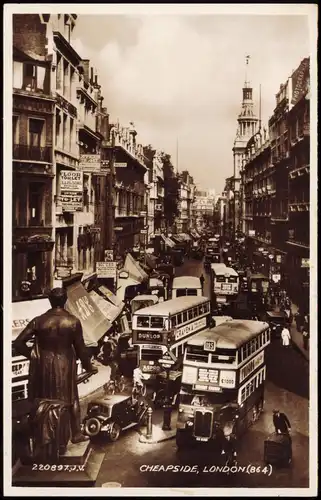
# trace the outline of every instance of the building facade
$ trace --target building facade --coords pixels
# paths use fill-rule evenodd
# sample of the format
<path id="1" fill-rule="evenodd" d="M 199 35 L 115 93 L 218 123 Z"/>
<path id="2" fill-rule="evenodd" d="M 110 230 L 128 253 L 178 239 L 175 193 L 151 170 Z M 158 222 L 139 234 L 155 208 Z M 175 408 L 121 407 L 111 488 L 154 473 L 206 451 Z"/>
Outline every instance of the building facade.
<path id="1" fill-rule="evenodd" d="M 18 15 L 13 17 L 13 132 L 13 174 L 12 199 L 13 203 L 12 264 L 12 297 L 14 301 L 43 296 L 52 285 L 53 271 L 52 263 L 53 259 L 54 237 L 53 227 L 54 225 L 52 209 L 53 201 L 53 181 L 54 175 L 53 144 L 54 100 L 51 94 L 51 64 L 46 52 L 46 28 L 39 15 Z M 27 36 L 36 33 L 35 37 Z"/>
<path id="2" fill-rule="evenodd" d="M 215 207 L 215 190 L 200 190 L 195 188 L 194 190 L 193 211 L 192 217 L 194 222 L 194 227 L 201 230 L 206 227 L 208 223 L 213 222 L 214 213 Z"/>
<path id="3" fill-rule="evenodd" d="M 177 233 L 188 233 L 192 226 L 192 218 L 194 195 L 194 191 L 195 189 L 193 177 L 189 173 L 188 171 L 183 171 L 178 175 L 179 185 L 178 214 L 175 225 Z"/>
<path id="4" fill-rule="evenodd" d="M 306 310 L 309 310 L 309 287 L 310 283 L 309 260 L 310 234 L 310 107 L 309 88 L 310 84 L 309 65 L 309 58 L 305 58 L 291 76 L 292 86 L 292 97 L 290 103 L 290 108 L 287 116 L 289 136 L 289 157 L 288 180 L 289 185 L 288 204 L 289 209 L 288 216 L 287 259 L 287 266 L 288 286 L 291 291 L 294 300 Z"/>
<path id="5" fill-rule="evenodd" d="M 145 245 L 147 235 L 146 218 L 147 208 L 145 204 L 145 188 L 146 160 L 143 151 L 143 146 L 135 141 L 137 133 L 132 123 L 127 127 L 123 127 L 118 123 L 110 127 L 109 143 L 112 147 L 113 163 L 115 170 L 115 239 L 116 251 L 120 255 L 136 246 Z"/>

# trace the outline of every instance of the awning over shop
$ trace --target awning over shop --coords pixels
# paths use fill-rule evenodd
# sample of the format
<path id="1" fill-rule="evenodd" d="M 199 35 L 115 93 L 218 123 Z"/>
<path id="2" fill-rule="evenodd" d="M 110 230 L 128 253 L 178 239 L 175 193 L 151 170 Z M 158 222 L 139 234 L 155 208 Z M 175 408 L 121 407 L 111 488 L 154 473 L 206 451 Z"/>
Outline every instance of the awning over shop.
<path id="1" fill-rule="evenodd" d="M 92 299 L 103 313 L 104 315 L 109 321 L 111 323 L 117 319 L 117 318 L 120 314 L 123 308 L 118 306 L 118 307 L 114 305 L 106 299 L 101 296 L 96 292 L 94 290 L 90 292 L 89 293 L 89 294 Z"/>
<path id="2" fill-rule="evenodd" d="M 93 300 L 80 281 L 67 287 L 67 293 L 68 299 L 66 305 L 66 309 L 77 317 L 80 321 L 82 325 L 85 344 L 88 346 L 95 346 L 105 333 L 110 329 L 111 325 L 110 321 L 105 317 L 102 311 Z"/>
<path id="3" fill-rule="evenodd" d="M 99 287 L 99 291 L 114 305 L 123 309 L 124 305 L 124 303 L 104 285 L 102 285 Z"/>
<path id="4" fill-rule="evenodd" d="M 43 298 L 41 299 L 36 299 L 28 301 L 14 302 L 12 304 L 12 340 L 15 340 L 20 333 L 34 318 L 43 314 L 51 308 L 51 306 L 48 298 Z"/>
<path id="5" fill-rule="evenodd" d="M 125 263 L 123 269 L 127 271 L 129 275 L 129 277 L 139 282 L 140 283 L 144 282 L 143 281 L 148 279 L 148 275 L 147 274 L 142 268 L 138 262 L 133 258 L 131 254 L 127 254 L 125 261 Z"/>
<path id="6" fill-rule="evenodd" d="M 165 243 L 165 245 L 169 246 L 170 248 L 174 248 L 176 245 L 174 241 L 173 241 L 168 237 L 166 237 L 166 236 L 162 234 L 162 238 Z"/>

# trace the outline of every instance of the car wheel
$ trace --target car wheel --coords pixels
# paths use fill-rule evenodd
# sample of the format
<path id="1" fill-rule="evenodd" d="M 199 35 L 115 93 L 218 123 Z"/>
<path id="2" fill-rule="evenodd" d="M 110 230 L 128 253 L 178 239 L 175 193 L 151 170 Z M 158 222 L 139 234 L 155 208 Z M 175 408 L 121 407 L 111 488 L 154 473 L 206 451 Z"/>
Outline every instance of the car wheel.
<path id="1" fill-rule="evenodd" d="M 84 433 L 90 437 L 94 437 L 98 435 L 101 429 L 101 424 L 98 418 L 94 417 L 92 417 L 87 420 L 84 426 Z"/>
<path id="2" fill-rule="evenodd" d="M 111 425 L 109 432 L 109 437 L 112 442 L 114 442 L 118 440 L 121 430 L 120 426 L 115 422 L 114 421 Z"/>

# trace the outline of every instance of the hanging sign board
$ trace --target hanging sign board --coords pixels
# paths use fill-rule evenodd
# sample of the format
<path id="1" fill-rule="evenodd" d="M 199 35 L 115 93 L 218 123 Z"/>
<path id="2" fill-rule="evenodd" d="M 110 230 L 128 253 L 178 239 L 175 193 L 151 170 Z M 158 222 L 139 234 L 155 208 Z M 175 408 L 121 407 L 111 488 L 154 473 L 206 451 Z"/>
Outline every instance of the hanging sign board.
<path id="1" fill-rule="evenodd" d="M 115 262 L 97 262 L 96 265 L 96 269 L 97 277 L 100 278 L 116 278 L 117 270 L 117 263 Z"/>
<path id="2" fill-rule="evenodd" d="M 79 165 L 79 169 L 84 172 L 89 173 L 100 173 L 101 165 L 100 155 L 96 154 L 81 154 L 80 156 Z"/>
<path id="3" fill-rule="evenodd" d="M 62 205 L 62 210 L 70 212 L 81 211 L 83 210 L 83 172 L 79 171 L 65 170 L 60 171 L 60 177 L 61 185 L 60 190 Z"/>

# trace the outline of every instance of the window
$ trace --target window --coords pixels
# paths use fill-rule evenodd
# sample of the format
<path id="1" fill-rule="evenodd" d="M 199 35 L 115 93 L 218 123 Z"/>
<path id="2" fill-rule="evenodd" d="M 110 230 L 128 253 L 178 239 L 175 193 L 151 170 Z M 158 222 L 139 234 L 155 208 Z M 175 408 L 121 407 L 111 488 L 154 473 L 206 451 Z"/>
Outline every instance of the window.
<path id="1" fill-rule="evenodd" d="M 219 283 L 224 283 L 225 281 L 225 276 L 218 276 L 218 274 L 215 278 L 216 282 Z"/>
<path id="2" fill-rule="evenodd" d="M 23 70 L 23 83 L 22 88 L 26 90 L 44 90 L 44 84 L 45 80 L 46 68 L 29 63 L 25 63 Z"/>
<path id="3" fill-rule="evenodd" d="M 142 349 L 141 354 L 141 358 L 142 360 L 151 361 L 156 361 L 162 357 L 162 350 L 160 349 Z"/>
<path id="4" fill-rule="evenodd" d="M 68 118 L 67 114 L 64 113 L 63 116 L 63 149 L 65 150 L 69 141 L 67 143 L 67 122 Z"/>
<path id="5" fill-rule="evenodd" d="M 137 327 L 149 327 L 150 325 L 150 317 L 146 316 L 138 316 L 137 319 Z"/>
<path id="6" fill-rule="evenodd" d="M 182 323 L 183 322 L 182 319 L 182 313 L 179 313 L 177 316 L 177 323 L 178 325 Z"/>
<path id="7" fill-rule="evenodd" d="M 228 282 L 231 283 L 237 283 L 238 279 L 238 277 L 236 276 L 231 276 L 228 278 Z"/>
<path id="8" fill-rule="evenodd" d="M 175 327 L 177 324 L 177 316 L 173 316 L 171 319 L 171 323 L 172 327 Z"/>
<path id="9" fill-rule="evenodd" d="M 188 313 L 189 312 L 185 311 L 183 313 L 183 321 L 184 323 L 188 321 Z"/>
<path id="10" fill-rule="evenodd" d="M 69 150 L 71 153 L 72 149 L 73 140 L 74 130 L 74 121 L 71 117 L 70 119 L 70 128 L 69 145 Z"/>
<path id="11" fill-rule="evenodd" d="M 29 225 L 34 225 L 39 226 L 43 224 L 42 217 L 42 212 L 43 190 L 43 184 L 39 183 L 30 183 L 29 186 Z"/>
<path id="12" fill-rule="evenodd" d="M 188 311 L 188 318 L 189 320 L 193 319 L 193 310 L 191 309 L 189 310 Z"/>
<path id="13" fill-rule="evenodd" d="M 163 328 L 164 324 L 164 318 L 162 317 L 151 317 L 151 328 Z"/>
<path id="14" fill-rule="evenodd" d="M 194 308 L 193 309 L 193 318 L 197 318 L 198 316 L 198 308 L 196 307 Z"/>
<path id="15" fill-rule="evenodd" d="M 12 125 L 13 129 L 12 130 L 12 134 L 13 144 L 18 144 L 19 142 L 19 129 L 18 125 L 19 123 L 19 119 L 17 115 L 13 115 L 12 119 L 13 119 Z"/>
<path id="16" fill-rule="evenodd" d="M 41 141 L 44 125 L 44 121 L 42 120 L 32 118 L 30 119 L 29 120 L 29 146 L 34 147 L 38 147 L 38 149 L 41 145 Z"/>
<path id="17" fill-rule="evenodd" d="M 197 296 L 197 289 L 187 289 L 186 292 L 187 292 L 186 295 L 189 296 Z"/>
<path id="18" fill-rule="evenodd" d="M 176 292 L 176 297 L 179 297 L 186 296 L 186 289 L 177 289 Z"/>
<path id="19" fill-rule="evenodd" d="M 69 98 L 70 88 L 69 69 L 69 64 L 67 60 L 65 58 L 63 61 L 63 95 L 67 98 Z"/>

